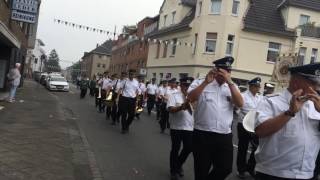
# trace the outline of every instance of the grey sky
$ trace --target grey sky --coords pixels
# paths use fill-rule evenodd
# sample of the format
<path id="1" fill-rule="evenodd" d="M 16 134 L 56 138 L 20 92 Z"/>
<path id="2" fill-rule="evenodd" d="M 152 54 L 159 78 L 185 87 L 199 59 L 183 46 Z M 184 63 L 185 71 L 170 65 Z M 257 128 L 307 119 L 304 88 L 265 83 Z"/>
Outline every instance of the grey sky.
<path id="1" fill-rule="evenodd" d="M 62 61 L 61 64 L 63 68 L 73 64 L 65 61 L 77 62 L 82 57 L 84 52 L 89 51 L 95 48 L 97 43 L 101 44 L 107 39 L 112 37 L 112 36 L 78 29 L 56 23 L 53 22 L 55 18 L 89 26 L 104 29 L 109 31 L 113 31 L 116 24 L 118 34 L 122 29 L 123 25 L 128 25 L 135 24 L 147 16 L 154 16 L 158 14 L 163 0 L 42 0 L 37 38 L 38 36 L 45 44 L 45 49 L 48 55 L 51 49 L 56 49 Z"/>

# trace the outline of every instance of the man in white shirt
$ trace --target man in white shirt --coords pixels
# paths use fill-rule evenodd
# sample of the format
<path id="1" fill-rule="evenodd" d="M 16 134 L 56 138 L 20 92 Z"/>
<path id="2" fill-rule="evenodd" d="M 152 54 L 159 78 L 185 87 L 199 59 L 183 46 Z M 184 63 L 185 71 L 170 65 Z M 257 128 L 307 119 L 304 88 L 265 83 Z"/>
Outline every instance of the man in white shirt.
<path id="1" fill-rule="evenodd" d="M 140 119 L 140 115 L 143 110 L 144 99 L 145 99 L 147 89 L 145 84 L 144 83 L 144 76 L 140 76 L 138 77 L 139 81 L 139 93 L 137 99 L 137 104 L 138 102 L 137 106 L 136 117 L 138 119 Z"/>
<path id="2" fill-rule="evenodd" d="M 194 127 L 193 146 L 194 162 L 195 180 L 205 180 L 209 179 L 218 180 L 224 179 L 232 172 L 233 156 L 232 134 L 231 127 L 233 119 L 233 112 L 234 106 L 241 108 L 243 105 L 243 99 L 237 86 L 231 81 L 231 66 L 234 60 L 232 57 L 226 57 L 213 62 L 216 66 L 207 75 L 205 79 L 200 79 L 196 80 L 190 85 L 188 99 L 192 102 L 197 102 L 197 106 L 194 113 L 195 122 Z"/>
<path id="3" fill-rule="evenodd" d="M 170 155 L 170 166 L 171 180 L 176 180 L 183 176 L 183 171 L 182 167 L 187 158 L 192 151 L 192 141 L 193 125 L 194 121 L 193 118 L 192 113 L 187 110 L 190 109 L 190 105 L 186 98 L 187 94 L 187 90 L 189 86 L 194 79 L 190 77 L 180 79 L 181 87 L 181 91 L 180 89 L 168 95 L 167 102 L 167 108 L 170 113 L 170 127 L 171 143 L 172 143 Z M 183 143 L 183 148 L 180 152 L 181 146 Z"/>
<path id="4" fill-rule="evenodd" d="M 123 84 L 127 77 L 127 73 L 126 72 L 122 72 L 119 80 L 118 78 L 113 84 L 115 85 L 113 85 L 115 102 L 113 107 L 112 110 L 112 125 L 115 125 L 117 121 L 118 123 L 121 115 L 121 113 L 119 107 L 122 101 L 120 100 L 122 97 L 121 92 L 120 90 Z"/>
<path id="5" fill-rule="evenodd" d="M 320 84 L 320 63 L 315 64 L 310 64 L 302 66 L 288 68 L 291 74 L 288 88 L 281 93 L 272 97 L 264 98 L 258 106 L 257 111 L 257 117 L 255 123 L 255 132 L 259 138 L 259 145 L 256 154 L 256 159 L 257 163 L 256 168 L 256 179 L 260 180 L 273 179 L 312 179 L 316 159 L 320 146 L 320 133 L 319 129 L 320 113 L 320 98 L 317 92 Z"/>
<path id="6" fill-rule="evenodd" d="M 162 80 L 159 85 L 157 90 L 156 105 L 156 111 L 157 111 L 156 115 L 156 119 L 159 120 L 160 120 L 161 114 L 161 109 L 162 99 L 161 94 L 163 91 L 165 86 L 166 88 L 167 86 L 167 82 L 166 80 Z"/>
<path id="7" fill-rule="evenodd" d="M 237 127 L 238 137 L 239 141 L 238 142 L 237 165 L 238 175 L 241 179 L 245 178 L 245 172 L 248 171 L 253 177 L 254 175 L 255 161 L 254 154 L 258 144 L 256 136 L 251 132 L 249 132 L 244 128 L 243 123 L 243 119 L 247 114 L 249 111 L 256 110 L 257 107 L 262 98 L 263 97 L 259 95 L 259 92 L 261 88 L 261 79 L 260 77 L 256 77 L 248 82 L 249 88 L 248 90 L 243 93 L 242 92 L 243 101 L 244 99 L 244 104 L 242 108 L 240 110 L 239 117 L 239 121 Z M 247 153 L 249 145 L 250 142 L 252 146 L 250 157 L 247 162 Z"/>
<path id="8" fill-rule="evenodd" d="M 120 108 L 121 114 L 122 133 L 124 134 L 129 132 L 129 127 L 131 124 L 135 116 L 136 102 L 136 98 L 139 92 L 139 82 L 135 79 L 135 75 L 136 71 L 134 70 L 130 70 L 129 73 L 129 78 L 124 81 L 120 90 L 122 93 L 122 102 L 119 108 Z"/>
<path id="9" fill-rule="evenodd" d="M 106 120 L 109 120 L 111 116 L 111 106 L 106 106 L 107 103 L 106 102 L 107 96 L 108 98 L 110 91 L 111 93 L 112 88 L 112 84 L 114 77 L 109 78 L 109 72 L 105 72 L 105 74 L 102 84 L 102 96 L 103 104 L 103 108 L 106 112 Z"/>
<path id="10" fill-rule="evenodd" d="M 152 79 L 151 83 L 147 85 L 147 105 L 148 115 L 151 115 L 151 112 L 154 107 L 156 98 L 156 92 L 158 87 L 157 86 L 156 82 L 156 78 L 152 78 Z"/>
<path id="11" fill-rule="evenodd" d="M 168 95 L 172 94 L 172 93 L 177 91 L 176 86 L 176 82 L 177 82 L 176 78 L 173 78 L 168 81 L 168 86 L 163 88 L 162 92 L 160 92 L 160 95 L 162 99 L 162 102 L 160 108 L 161 113 L 161 117 L 159 122 L 161 130 L 161 133 L 164 133 L 166 129 L 170 127 L 169 120 L 169 113 L 167 109 L 167 105 Z"/>

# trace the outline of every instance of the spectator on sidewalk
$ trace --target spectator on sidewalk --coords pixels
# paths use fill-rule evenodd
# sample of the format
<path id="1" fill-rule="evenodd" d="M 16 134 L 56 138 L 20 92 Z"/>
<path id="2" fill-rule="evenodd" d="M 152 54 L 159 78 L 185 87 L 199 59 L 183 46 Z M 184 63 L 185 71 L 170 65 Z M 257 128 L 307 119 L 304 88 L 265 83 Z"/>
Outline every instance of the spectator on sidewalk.
<path id="1" fill-rule="evenodd" d="M 9 102 L 11 103 L 15 101 L 15 99 L 16 91 L 19 85 L 20 85 L 20 81 L 21 77 L 20 70 L 21 65 L 20 63 L 16 63 L 15 66 L 15 68 L 12 68 L 7 75 L 8 81 L 9 79 L 10 88 L 10 92 L 9 96 L 8 101 Z"/>

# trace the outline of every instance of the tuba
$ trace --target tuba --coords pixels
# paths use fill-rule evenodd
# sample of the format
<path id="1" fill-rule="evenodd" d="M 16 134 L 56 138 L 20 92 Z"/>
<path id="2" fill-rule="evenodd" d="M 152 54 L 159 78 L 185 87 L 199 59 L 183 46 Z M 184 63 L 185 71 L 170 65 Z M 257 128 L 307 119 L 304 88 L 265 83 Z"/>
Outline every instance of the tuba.
<path id="1" fill-rule="evenodd" d="M 108 95 L 107 94 L 105 101 L 104 99 L 106 106 L 108 106 L 109 107 L 113 105 L 112 96 L 113 98 L 113 91 L 110 91 Z"/>

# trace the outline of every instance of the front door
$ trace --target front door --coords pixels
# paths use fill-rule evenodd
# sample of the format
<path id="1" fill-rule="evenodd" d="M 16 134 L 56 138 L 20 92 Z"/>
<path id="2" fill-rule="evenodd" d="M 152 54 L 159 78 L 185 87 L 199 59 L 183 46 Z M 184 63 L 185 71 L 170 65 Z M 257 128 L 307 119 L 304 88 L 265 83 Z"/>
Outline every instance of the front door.
<path id="1" fill-rule="evenodd" d="M 6 73 L 7 61 L 5 60 L 1 60 L 0 58 L 0 89 L 3 89 L 5 86 Z"/>

